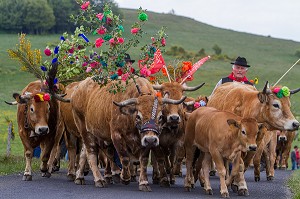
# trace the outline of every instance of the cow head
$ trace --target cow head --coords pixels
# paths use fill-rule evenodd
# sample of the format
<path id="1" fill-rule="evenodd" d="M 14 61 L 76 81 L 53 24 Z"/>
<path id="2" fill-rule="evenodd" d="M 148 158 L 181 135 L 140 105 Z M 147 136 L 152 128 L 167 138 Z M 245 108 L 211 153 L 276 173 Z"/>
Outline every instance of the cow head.
<path id="1" fill-rule="evenodd" d="M 19 104 L 20 108 L 18 111 L 20 111 L 24 121 L 24 128 L 30 129 L 31 131 L 30 137 L 39 136 L 44 135 L 49 133 L 48 120 L 49 120 L 50 108 L 50 96 L 48 93 L 40 92 L 36 92 L 34 93 L 26 93 L 23 95 L 17 94 L 19 93 L 14 93 L 13 96 Z M 23 121 L 19 121 L 17 122 L 21 122 Z"/>
<path id="2" fill-rule="evenodd" d="M 135 118 L 135 124 L 141 136 L 141 142 L 142 146 L 147 147 L 154 147 L 159 145 L 159 135 L 161 131 L 161 127 L 163 122 L 162 113 L 162 109 L 164 104 L 179 104 L 184 101 L 185 97 L 179 100 L 167 99 L 163 99 L 156 97 L 152 95 L 142 95 L 137 98 L 133 98 L 120 102 L 112 102 L 119 107 L 122 114 L 129 115 L 133 115 Z"/>
<path id="3" fill-rule="evenodd" d="M 178 100 L 182 98 L 184 90 L 185 91 L 194 91 L 200 88 L 205 84 L 203 83 L 200 85 L 194 87 L 190 87 L 183 85 L 182 85 L 177 82 L 167 82 L 160 85 L 153 85 L 154 90 L 160 90 L 164 99 L 169 99 L 169 98 Z M 162 113 L 163 117 L 164 127 L 171 129 L 177 129 L 182 119 L 182 106 L 180 106 L 172 104 L 167 104 L 169 105 L 164 106 Z"/>
<path id="4" fill-rule="evenodd" d="M 281 142 L 286 142 L 287 140 L 287 134 L 286 136 L 287 131 L 277 131 L 277 138 L 278 140 L 276 141 Z"/>
<path id="5" fill-rule="evenodd" d="M 276 129 L 293 131 L 298 129 L 300 124 L 299 123 L 295 118 L 292 113 L 290 109 L 291 108 L 290 95 L 297 93 L 300 89 L 292 90 L 285 90 L 285 91 L 284 95 L 282 90 L 283 86 L 277 86 L 270 89 L 267 82 L 264 87 L 263 91 L 258 93 L 258 97 L 261 103 L 264 103 L 263 110 L 260 110 L 264 113 L 263 115 L 264 119 L 268 122 L 266 123 L 271 126 L 270 130 Z"/>
<path id="6" fill-rule="evenodd" d="M 244 118 L 240 121 L 237 121 L 233 119 L 228 119 L 227 122 L 230 127 L 238 131 L 238 135 L 240 142 L 244 148 L 242 149 L 244 152 L 249 151 L 256 151 L 257 147 L 257 145 L 256 141 L 259 130 L 259 127 L 257 123 L 256 119 L 252 118 Z"/>

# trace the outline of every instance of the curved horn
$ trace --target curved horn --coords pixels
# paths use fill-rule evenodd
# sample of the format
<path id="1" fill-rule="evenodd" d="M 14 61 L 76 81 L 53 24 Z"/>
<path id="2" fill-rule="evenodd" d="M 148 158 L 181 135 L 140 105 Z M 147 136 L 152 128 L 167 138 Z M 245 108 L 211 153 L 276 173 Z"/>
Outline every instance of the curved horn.
<path id="1" fill-rule="evenodd" d="M 270 88 L 269 90 L 269 84 L 267 80 L 263 89 L 263 92 L 261 93 L 266 94 L 270 94 L 271 92 Z"/>
<path id="2" fill-rule="evenodd" d="M 4 101 L 6 104 L 11 105 L 17 105 L 19 103 L 17 101 L 11 102 Z"/>
<path id="3" fill-rule="evenodd" d="M 121 107 L 133 104 L 136 104 L 137 103 L 137 99 L 136 98 L 132 98 L 127 100 L 117 103 L 119 102 L 117 102 L 113 101 L 113 103 L 117 106 Z"/>
<path id="4" fill-rule="evenodd" d="M 291 95 L 296 93 L 300 91 L 300 88 L 297 89 L 291 90 L 290 89 L 290 93 Z"/>
<path id="5" fill-rule="evenodd" d="M 179 100 L 176 100 L 167 98 L 163 98 L 162 101 L 163 103 L 172 104 L 179 104 L 183 102 L 187 97 L 185 96 L 181 96 L 183 97 Z"/>
<path id="6" fill-rule="evenodd" d="M 65 94 L 61 95 L 59 95 L 55 93 L 54 92 L 53 97 L 60 101 L 68 103 L 70 103 L 70 99 L 66 99 L 62 97 L 66 95 Z"/>
<path id="7" fill-rule="evenodd" d="M 152 85 L 154 90 L 162 90 L 162 87 L 164 86 L 160 85 Z"/>
<path id="8" fill-rule="evenodd" d="M 194 87 L 182 86 L 184 92 L 185 91 L 193 91 L 197 90 L 202 87 L 205 83 L 203 83 L 199 85 Z"/>
<path id="9" fill-rule="evenodd" d="M 182 103 L 186 106 L 190 106 L 195 104 L 195 101 L 190 101 L 188 102 L 184 102 Z"/>

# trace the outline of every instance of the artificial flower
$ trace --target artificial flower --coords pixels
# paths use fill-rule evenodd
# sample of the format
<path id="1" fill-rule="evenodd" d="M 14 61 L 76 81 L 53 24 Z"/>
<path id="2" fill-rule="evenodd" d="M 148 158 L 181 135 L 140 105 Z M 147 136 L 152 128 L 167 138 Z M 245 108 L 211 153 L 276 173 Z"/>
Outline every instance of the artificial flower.
<path id="1" fill-rule="evenodd" d="M 117 71 L 118 76 L 121 76 L 123 73 L 122 69 L 120 67 Z"/>
<path id="2" fill-rule="evenodd" d="M 281 89 L 283 93 L 284 96 L 286 97 L 290 96 L 290 91 L 288 87 L 285 86 L 284 85 Z"/>
<path id="3" fill-rule="evenodd" d="M 124 42 L 124 38 L 120 37 L 118 38 L 117 39 L 119 44 L 125 43 Z"/>
<path id="4" fill-rule="evenodd" d="M 105 40 L 101 38 L 97 38 L 95 41 L 95 47 L 98 48 L 102 46 L 102 45 L 105 41 Z"/>
<path id="5" fill-rule="evenodd" d="M 62 35 L 60 38 L 60 40 L 65 41 L 65 39 Z"/>
<path id="6" fill-rule="evenodd" d="M 96 16 L 101 22 L 104 16 L 103 13 L 98 13 Z"/>
<path id="7" fill-rule="evenodd" d="M 109 77 L 113 80 L 114 80 L 118 78 L 118 75 L 116 74 L 114 74 Z"/>
<path id="8" fill-rule="evenodd" d="M 53 81 L 54 84 L 57 84 L 58 82 L 58 78 L 55 78 Z"/>
<path id="9" fill-rule="evenodd" d="M 115 45 L 116 43 L 114 38 L 111 38 L 109 41 L 110 45 Z"/>
<path id="10" fill-rule="evenodd" d="M 83 62 L 82 67 L 86 67 L 88 64 L 87 62 Z"/>
<path id="11" fill-rule="evenodd" d="M 81 5 L 81 9 L 84 10 L 85 10 L 89 7 L 90 3 L 89 1 L 87 1 L 83 2 L 83 4 Z"/>
<path id="12" fill-rule="evenodd" d="M 90 63 L 90 67 L 93 68 L 97 68 L 99 64 L 98 62 L 94 61 Z"/>
<path id="13" fill-rule="evenodd" d="M 44 51 L 44 53 L 46 56 L 50 56 L 51 54 L 51 50 L 48 48 L 47 47 Z"/>
<path id="14" fill-rule="evenodd" d="M 54 50 L 54 54 L 58 54 L 59 50 L 59 46 L 56 46 Z"/>
<path id="15" fill-rule="evenodd" d="M 167 72 L 166 68 L 163 67 L 162 70 L 163 75 L 166 76 L 167 76 Z"/>
<path id="16" fill-rule="evenodd" d="M 70 53 L 73 54 L 74 52 L 74 47 L 73 47 L 67 51 Z"/>
<path id="17" fill-rule="evenodd" d="M 280 88 L 279 87 L 275 87 L 274 89 L 273 87 L 273 93 L 277 94 L 280 90 Z"/>
<path id="18" fill-rule="evenodd" d="M 284 92 L 280 89 L 278 93 L 275 95 L 279 98 L 280 98 L 284 97 L 283 93 Z"/>
<path id="19" fill-rule="evenodd" d="M 87 67 L 86 69 L 86 73 L 88 73 L 92 71 L 92 68 L 91 67 Z"/>
<path id="20" fill-rule="evenodd" d="M 105 34 L 103 37 L 103 39 L 106 41 L 108 41 L 113 37 L 109 34 Z"/>
<path id="21" fill-rule="evenodd" d="M 148 16 L 145 12 L 141 12 L 138 17 L 139 20 L 144 21 L 148 20 Z"/>
<path id="22" fill-rule="evenodd" d="M 98 30 L 97 28 L 97 33 L 101 35 L 105 34 L 107 30 L 104 26 L 101 26 Z"/>
<path id="23" fill-rule="evenodd" d="M 199 103 L 201 107 L 206 106 L 206 102 L 204 100 L 200 100 Z"/>
<path id="24" fill-rule="evenodd" d="M 121 25 L 118 26 L 118 27 L 121 32 L 124 32 L 124 27 Z"/>
<path id="25" fill-rule="evenodd" d="M 148 66 L 145 66 L 140 70 L 140 74 L 145 77 L 147 77 L 151 75 L 151 71 L 146 67 Z"/>
<path id="26" fill-rule="evenodd" d="M 157 97 L 161 98 L 162 97 L 162 93 L 158 91 L 156 94 Z"/>
<path id="27" fill-rule="evenodd" d="M 45 93 L 43 96 L 43 100 L 46 101 L 50 101 L 51 98 L 49 93 Z"/>
<path id="28" fill-rule="evenodd" d="M 125 81 L 128 79 L 129 75 L 128 71 L 127 73 L 123 74 L 121 77 L 122 80 Z"/>
<path id="29" fill-rule="evenodd" d="M 139 32 L 140 28 L 132 28 L 131 30 L 131 34 L 137 34 Z"/>
<path id="30" fill-rule="evenodd" d="M 164 38 L 162 38 L 161 41 L 162 46 L 165 46 L 166 44 L 166 39 Z"/>
<path id="31" fill-rule="evenodd" d="M 52 64 L 57 62 L 59 60 L 57 58 L 53 58 L 52 60 Z"/>
<path id="32" fill-rule="evenodd" d="M 41 68 L 42 71 L 46 72 L 47 70 L 47 68 L 46 67 L 42 65 Z"/>
<path id="33" fill-rule="evenodd" d="M 196 108 L 196 109 L 200 107 L 201 106 L 199 102 L 195 102 L 194 104 L 194 108 Z"/>

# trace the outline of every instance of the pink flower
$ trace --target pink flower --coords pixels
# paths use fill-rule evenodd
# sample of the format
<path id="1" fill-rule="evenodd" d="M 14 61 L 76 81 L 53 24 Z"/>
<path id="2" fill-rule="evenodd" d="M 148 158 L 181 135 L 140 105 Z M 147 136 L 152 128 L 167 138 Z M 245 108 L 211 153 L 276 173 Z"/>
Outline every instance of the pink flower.
<path id="1" fill-rule="evenodd" d="M 92 68 L 91 67 L 87 67 L 86 70 L 87 74 L 88 73 L 92 71 Z"/>
<path id="2" fill-rule="evenodd" d="M 109 41 L 110 45 L 115 45 L 115 41 L 114 38 L 111 38 Z"/>
<path id="3" fill-rule="evenodd" d="M 99 39 L 96 39 L 95 44 L 96 48 L 98 48 L 102 46 L 102 45 L 105 41 L 105 40 L 101 38 L 97 38 Z"/>
<path id="4" fill-rule="evenodd" d="M 107 16 L 106 23 L 108 25 L 110 25 L 112 21 L 112 19 L 108 17 Z"/>
<path id="5" fill-rule="evenodd" d="M 100 64 L 99 63 L 95 61 L 91 63 L 90 62 L 90 67 L 93 68 L 98 68 L 96 67 Z"/>
<path id="6" fill-rule="evenodd" d="M 87 62 L 83 62 L 82 67 L 86 67 L 88 64 Z"/>
<path id="7" fill-rule="evenodd" d="M 138 33 L 140 29 L 138 28 L 132 28 L 131 31 L 132 34 L 137 34 Z"/>
<path id="8" fill-rule="evenodd" d="M 73 47 L 67 51 L 70 53 L 73 54 L 74 52 L 74 47 Z"/>
<path id="9" fill-rule="evenodd" d="M 147 77 L 151 75 L 151 71 L 146 67 L 148 66 L 144 66 L 140 71 L 141 75 L 144 75 L 142 76 Z"/>
<path id="10" fill-rule="evenodd" d="M 162 46 L 165 46 L 166 44 L 166 39 L 164 38 L 162 38 L 161 41 Z"/>
<path id="11" fill-rule="evenodd" d="M 106 28 L 104 26 L 100 27 L 98 30 L 97 28 L 97 33 L 101 35 L 105 34 L 106 32 Z"/>
<path id="12" fill-rule="evenodd" d="M 81 9 L 84 10 L 85 10 L 89 7 L 90 3 L 89 1 L 85 1 L 87 2 L 83 2 L 82 6 L 81 4 Z"/>
<path id="13" fill-rule="evenodd" d="M 153 37 L 151 37 L 152 42 L 155 42 L 155 38 Z"/>
<path id="14" fill-rule="evenodd" d="M 124 43 L 124 38 L 121 38 L 121 37 L 117 39 L 119 41 L 117 42 L 121 44 Z"/>
<path id="15" fill-rule="evenodd" d="M 128 71 L 127 73 L 123 74 L 121 77 L 122 80 L 125 81 L 128 79 L 129 75 Z"/>
<path id="16" fill-rule="evenodd" d="M 47 47 L 44 51 L 44 53 L 46 56 L 50 56 L 51 54 L 51 50 L 48 48 Z"/>
<path id="17" fill-rule="evenodd" d="M 47 93 L 46 92 L 43 96 L 44 101 L 50 101 L 50 95 Z"/>
<path id="18" fill-rule="evenodd" d="M 103 13 L 99 13 L 95 16 L 101 21 L 103 19 L 104 15 Z"/>
<path id="19" fill-rule="evenodd" d="M 195 102 L 194 104 L 194 108 L 199 108 L 201 106 L 199 102 Z"/>
<path id="20" fill-rule="evenodd" d="M 273 92 L 277 94 L 280 90 L 280 88 L 279 87 L 275 87 L 273 90 Z"/>

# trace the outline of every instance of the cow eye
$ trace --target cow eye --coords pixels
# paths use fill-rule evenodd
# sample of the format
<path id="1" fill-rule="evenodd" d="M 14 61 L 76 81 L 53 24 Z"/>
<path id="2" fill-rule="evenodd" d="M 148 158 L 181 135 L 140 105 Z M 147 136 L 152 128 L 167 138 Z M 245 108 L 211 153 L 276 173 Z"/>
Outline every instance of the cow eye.
<path id="1" fill-rule="evenodd" d="M 246 135 L 246 132 L 243 130 L 242 129 L 242 134 L 245 135 Z"/>
<path id="2" fill-rule="evenodd" d="M 33 107 L 31 107 L 30 110 L 31 113 L 35 112 L 34 111 Z"/>
<path id="3" fill-rule="evenodd" d="M 278 108 L 279 108 L 279 104 L 275 103 L 277 104 L 273 104 L 273 107 Z"/>
<path id="4" fill-rule="evenodd" d="M 161 114 L 158 119 L 158 120 L 160 123 L 163 119 L 163 115 Z"/>
<path id="5" fill-rule="evenodd" d="M 141 116 L 140 115 L 136 115 L 136 120 L 142 121 L 141 120 Z"/>

